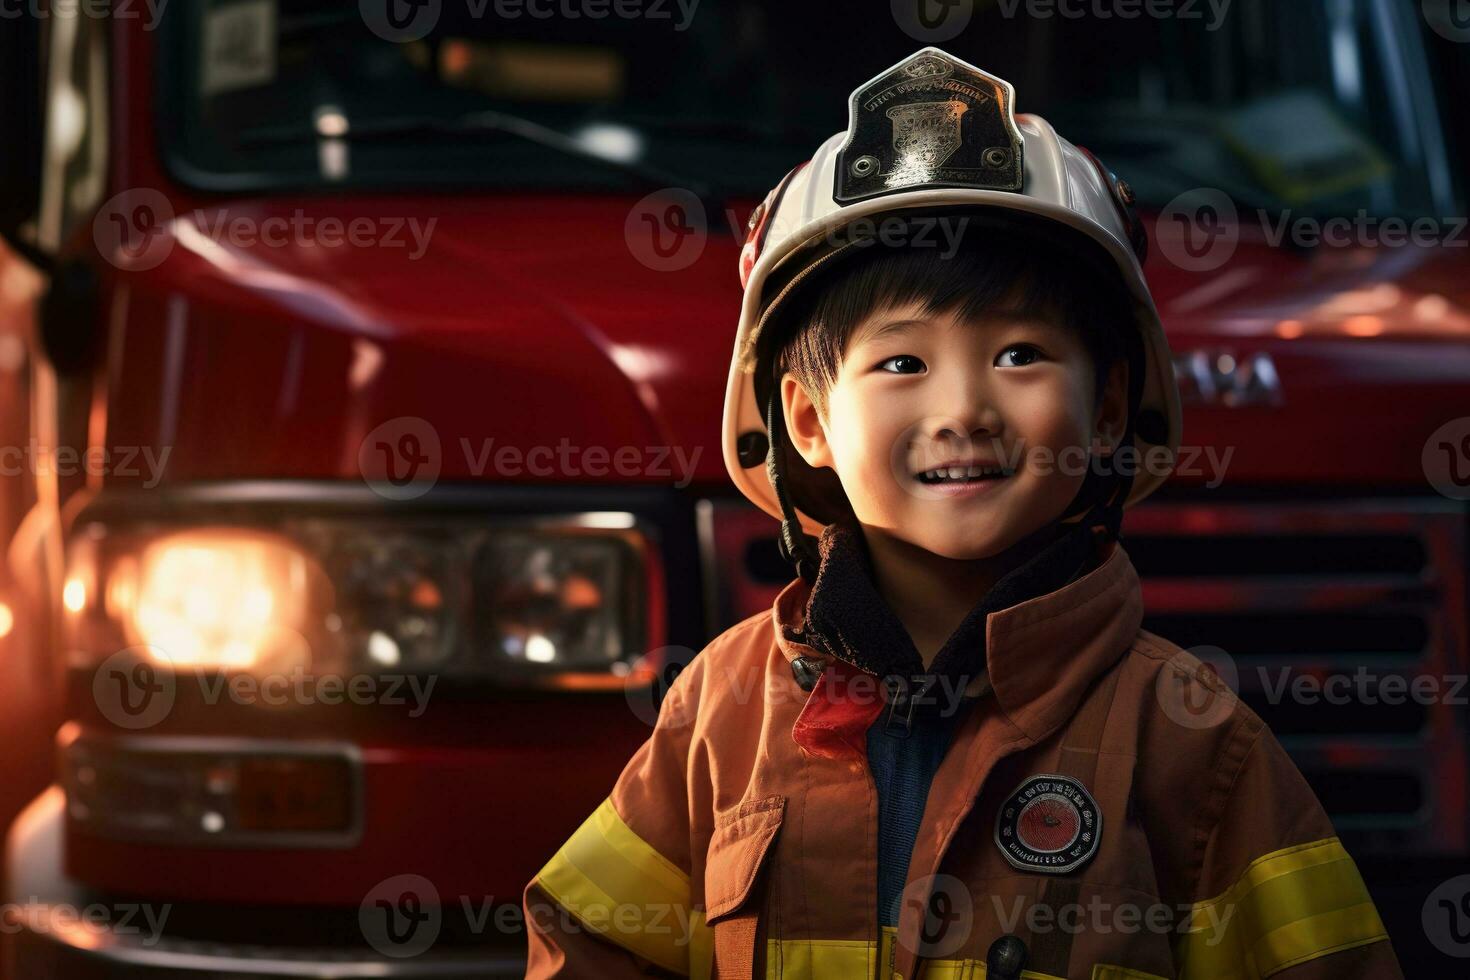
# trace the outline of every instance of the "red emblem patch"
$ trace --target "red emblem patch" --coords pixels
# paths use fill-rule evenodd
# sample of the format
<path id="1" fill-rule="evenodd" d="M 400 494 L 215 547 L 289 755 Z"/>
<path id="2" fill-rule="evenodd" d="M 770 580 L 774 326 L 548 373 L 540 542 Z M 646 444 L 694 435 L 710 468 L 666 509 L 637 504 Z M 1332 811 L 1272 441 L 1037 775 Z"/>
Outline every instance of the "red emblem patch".
<path id="1" fill-rule="evenodd" d="M 1101 834 L 1101 814 L 1094 800 L 1080 782 L 1065 776 L 1042 774 L 1029 777 L 1012 792 L 998 813 L 995 837 L 997 845 L 1010 864 L 1021 870 L 1052 874 L 1064 874 L 1078 869 L 1095 855 Z"/>

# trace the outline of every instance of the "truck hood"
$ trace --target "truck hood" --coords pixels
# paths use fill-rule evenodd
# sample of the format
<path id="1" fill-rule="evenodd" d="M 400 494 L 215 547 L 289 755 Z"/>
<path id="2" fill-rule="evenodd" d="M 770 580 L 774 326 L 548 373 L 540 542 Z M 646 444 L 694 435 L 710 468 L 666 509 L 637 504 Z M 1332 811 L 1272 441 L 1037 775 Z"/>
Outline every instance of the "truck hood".
<path id="1" fill-rule="evenodd" d="M 112 400 L 114 431 L 152 428 L 147 444 L 173 446 L 169 479 L 225 478 L 262 474 L 357 479 L 361 444 L 375 430 L 435 435 L 442 478 L 518 482 L 718 483 L 726 479 L 719 443 L 721 404 L 740 301 L 733 235 L 715 224 L 697 260 L 675 271 L 660 271 L 658 256 L 639 252 L 631 199 L 555 198 L 320 198 L 235 205 L 180 213 L 169 226 L 172 244 L 156 269 L 122 273 L 129 346 L 140 382 L 158 385 L 179 409 L 162 412 L 134 397 Z M 358 244 L 344 240 L 356 221 Z"/>
<path id="2" fill-rule="evenodd" d="M 127 352 L 110 403 L 111 439 L 171 447 L 168 480 L 274 476 L 361 479 L 365 443 L 432 439 L 441 478 L 493 482 L 724 484 L 719 438 L 723 392 L 740 303 L 736 260 L 750 201 L 708 218 L 708 235 L 681 240 L 667 215 L 646 214 L 624 196 L 404 197 L 259 200 L 183 211 L 169 223 L 166 256 L 154 269 L 120 271 L 114 316 Z M 1173 347 L 1185 399 L 1185 450 L 1176 484 L 1422 485 L 1421 450 L 1435 429 L 1462 412 L 1470 371 L 1470 302 L 1463 250 L 1440 247 L 1284 249 L 1246 232 L 1226 262 L 1209 271 L 1180 269 L 1156 225 L 1147 273 Z M 163 405 L 136 397 L 137 384 L 157 387 Z M 649 235 L 656 229 L 667 248 L 656 251 Z"/>
<path id="3" fill-rule="evenodd" d="M 1241 224 L 1238 243 L 1214 269 L 1182 269 L 1175 228 L 1153 224 L 1148 276 L 1171 346 L 1184 405 L 1184 439 L 1173 484 L 1226 488 L 1263 485 L 1349 491 L 1430 491 L 1425 463 L 1442 427 L 1465 414 L 1465 395 L 1470 388 L 1470 262 L 1461 228 L 1457 244 L 1374 246 L 1370 235 L 1362 244 L 1296 249 L 1274 240 L 1264 218 L 1256 225 Z"/>

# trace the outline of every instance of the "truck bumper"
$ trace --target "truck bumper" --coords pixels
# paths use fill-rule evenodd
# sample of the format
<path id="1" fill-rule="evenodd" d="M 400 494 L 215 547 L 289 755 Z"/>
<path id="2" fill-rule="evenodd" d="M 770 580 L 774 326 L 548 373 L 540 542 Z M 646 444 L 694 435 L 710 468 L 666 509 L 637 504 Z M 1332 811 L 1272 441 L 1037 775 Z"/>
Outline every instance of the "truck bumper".
<path id="1" fill-rule="evenodd" d="M 340 978 L 439 978 L 443 980 L 495 980 L 524 977 L 525 964 L 522 956 L 455 950 L 429 953 L 401 960 L 383 956 L 365 946 L 361 949 L 281 947 L 197 941 L 87 920 L 86 911 L 102 903 L 62 873 L 62 839 L 65 803 L 61 787 L 53 786 L 32 802 L 13 824 L 5 845 L 5 891 L 0 933 L 0 980 L 245 980 L 259 977 L 325 980 Z"/>

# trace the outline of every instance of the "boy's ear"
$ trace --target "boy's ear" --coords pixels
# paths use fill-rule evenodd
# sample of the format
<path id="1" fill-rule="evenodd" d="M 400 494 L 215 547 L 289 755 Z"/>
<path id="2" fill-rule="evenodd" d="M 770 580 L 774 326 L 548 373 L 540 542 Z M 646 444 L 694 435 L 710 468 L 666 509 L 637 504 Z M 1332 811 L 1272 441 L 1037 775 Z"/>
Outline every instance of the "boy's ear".
<path id="1" fill-rule="evenodd" d="M 1117 359 L 1112 365 L 1102 391 L 1097 412 L 1095 435 L 1100 451 L 1104 454 L 1111 454 L 1119 448 L 1126 428 L 1129 372 L 1127 360 Z"/>
<path id="2" fill-rule="evenodd" d="M 814 468 L 832 467 L 832 457 L 825 429 L 816 406 L 809 396 L 805 388 L 794 375 L 788 372 L 781 377 L 781 396 L 788 441 L 808 465 Z"/>

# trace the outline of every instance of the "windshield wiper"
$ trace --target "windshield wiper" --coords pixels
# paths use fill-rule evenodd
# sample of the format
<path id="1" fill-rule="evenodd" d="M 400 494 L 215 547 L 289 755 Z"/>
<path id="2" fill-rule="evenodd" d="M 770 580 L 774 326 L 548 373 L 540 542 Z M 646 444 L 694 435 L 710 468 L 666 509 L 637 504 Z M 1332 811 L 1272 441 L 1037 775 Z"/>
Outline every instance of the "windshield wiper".
<path id="1" fill-rule="evenodd" d="M 689 190 L 708 204 L 719 202 L 712 187 L 703 181 L 676 174 L 643 162 L 622 160 L 600 153 L 574 138 L 534 121 L 492 110 L 483 110 L 448 119 L 416 116 L 368 120 L 352 123 L 340 134 L 322 134 L 312 129 L 297 127 L 253 130 L 243 135 L 237 144 L 241 149 L 322 139 L 340 139 L 355 142 L 395 139 L 402 136 L 420 134 L 447 135 L 503 134 L 514 136 L 569 157 L 595 163 L 600 167 L 624 173 L 654 188 L 675 187 Z"/>

